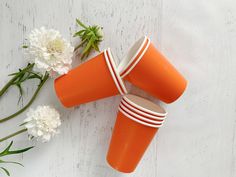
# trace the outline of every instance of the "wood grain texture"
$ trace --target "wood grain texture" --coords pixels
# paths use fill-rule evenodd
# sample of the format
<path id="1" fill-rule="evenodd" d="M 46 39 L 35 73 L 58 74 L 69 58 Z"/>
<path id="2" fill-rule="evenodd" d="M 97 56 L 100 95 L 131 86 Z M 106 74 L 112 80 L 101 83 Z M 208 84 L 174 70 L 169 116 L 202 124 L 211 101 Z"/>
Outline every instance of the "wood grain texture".
<path id="1" fill-rule="evenodd" d="M 169 0 L 123 0 L 115 1 L 103 0 L 99 1 L 93 0 L 29 0 L 0 0 L 0 39 L 1 43 L 0 52 L 0 88 L 8 79 L 7 74 L 25 65 L 26 61 L 21 47 L 28 33 L 34 28 L 44 26 L 56 28 L 73 43 L 78 43 L 71 36 L 76 29 L 75 18 L 79 18 L 86 23 L 103 25 L 105 34 L 105 40 L 102 44 L 101 48 L 111 47 L 117 57 L 116 62 L 120 61 L 134 41 L 144 34 L 149 35 L 155 44 L 186 77 L 189 82 L 188 89 L 181 99 L 170 105 L 165 105 L 169 115 L 164 127 L 160 131 L 146 153 L 137 170 L 129 176 L 136 177 L 236 177 L 236 57 L 236 1 L 232 0 L 197 0 L 181 0 L 177 1 Z M 25 134 L 14 139 L 17 147 L 31 145 L 37 146 L 31 151 L 15 158 L 25 164 L 25 167 L 9 166 L 13 177 L 115 177 L 128 176 L 112 170 L 107 164 L 105 159 L 120 97 L 118 96 L 83 105 L 72 109 L 64 109 L 57 100 L 53 90 L 53 80 L 50 80 L 32 107 L 42 104 L 50 104 L 59 109 L 63 117 L 63 124 L 61 128 L 61 134 L 48 144 L 43 144 L 27 141 Z M 23 100 L 17 106 L 18 92 L 14 87 L 0 101 L 0 117 L 15 111 L 24 105 L 32 94 L 37 83 L 29 82 L 25 84 L 26 92 Z M 14 120 L 0 126 L 0 137 L 16 129 L 25 116 L 25 112 Z M 132 92 L 151 98 L 136 88 L 131 87 Z M 7 145 L 6 141 L 1 147 Z"/>

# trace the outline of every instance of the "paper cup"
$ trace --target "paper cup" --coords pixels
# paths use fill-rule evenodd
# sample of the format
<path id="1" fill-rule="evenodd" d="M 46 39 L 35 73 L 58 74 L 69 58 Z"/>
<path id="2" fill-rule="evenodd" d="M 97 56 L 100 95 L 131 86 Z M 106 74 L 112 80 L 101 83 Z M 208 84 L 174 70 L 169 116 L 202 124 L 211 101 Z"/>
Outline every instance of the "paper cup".
<path id="1" fill-rule="evenodd" d="M 66 74 L 56 79 L 54 83 L 55 90 L 58 97 L 62 104 L 66 107 L 71 107 L 85 103 L 112 96 L 119 94 L 124 95 L 127 91 L 123 82 L 119 75 L 112 56 L 110 49 L 107 49 L 98 55 L 88 61 L 73 69 Z"/>
<path id="2" fill-rule="evenodd" d="M 154 96 L 159 99 L 167 103 L 173 102 L 179 98 L 182 94 L 187 86 L 187 82 L 183 76 L 176 70 L 174 66 L 170 64 L 166 58 L 157 50 L 147 37 L 143 37 L 137 41 L 133 46 L 128 53 L 126 57 L 120 64 L 118 68 L 120 73 L 121 77 Z"/>
<path id="3" fill-rule="evenodd" d="M 156 133 L 158 129 L 158 128 L 147 126 L 131 119 L 124 114 L 123 112 L 119 111 L 117 117 L 111 140 L 110 145 L 107 156 L 107 161 L 110 165 L 112 167 L 120 172 L 129 173 L 133 172 L 141 159 L 148 146 Z"/>
<path id="4" fill-rule="evenodd" d="M 141 97 L 135 96 L 136 95 L 127 94 L 122 97 L 122 101 L 120 101 L 128 107 L 135 112 L 154 119 L 163 120 L 167 114 L 167 112 L 162 108 L 156 104 L 148 100 Z"/>
<path id="5" fill-rule="evenodd" d="M 133 172 L 137 166 L 157 131 L 163 125 L 163 121 L 157 125 L 156 121 L 155 124 L 144 121 L 141 115 L 137 116 L 132 110 L 127 111 L 121 106 L 120 106 L 112 136 L 109 148 L 107 155 L 107 161 L 110 165 L 112 167 L 120 172 L 129 173 Z"/>

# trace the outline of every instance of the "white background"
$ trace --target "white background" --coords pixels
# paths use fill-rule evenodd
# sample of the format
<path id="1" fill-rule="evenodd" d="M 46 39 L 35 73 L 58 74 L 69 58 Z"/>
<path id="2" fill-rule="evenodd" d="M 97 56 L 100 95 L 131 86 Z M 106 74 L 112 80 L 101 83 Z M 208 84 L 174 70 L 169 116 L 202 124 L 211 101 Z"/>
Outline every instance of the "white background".
<path id="1" fill-rule="evenodd" d="M 117 56 L 116 60 L 117 64 L 126 53 L 131 45 L 141 36 L 145 34 L 149 35 L 154 43 L 185 76 L 189 82 L 186 92 L 178 101 L 170 105 L 164 105 L 169 113 L 165 126 L 161 128 L 135 172 L 129 175 L 131 177 L 236 177 L 236 46 L 236 1 L 224 0 L 112 0 L 27 0 L 0 0 L 0 88 L 9 80 L 8 74 L 25 65 L 26 63 L 21 47 L 30 31 L 34 28 L 44 26 L 57 29 L 69 40 L 74 44 L 80 42 L 71 36 L 78 28 L 75 24 L 75 18 L 79 18 L 86 23 L 102 25 L 104 27 L 105 39 L 101 46 L 101 50 L 110 46 Z M 61 134 L 47 144 L 27 141 L 26 133 L 14 139 L 16 147 L 37 146 L 32 150 L 22 155 L 9 157 L 12 160 L 17 160 L 25 164 L 24 168 L 13 165 L 8 165 L 13 177 L 115 177 L 128 176 L 117 172 L 108 166 L 105 159 L 120 97 L 118 96 L 83 105 L 70 109 L 64 109 L 57 100 L 53 88 L 53 79 L 51 79 L 43 89 L 32 107 L 43 104 L 54 105 L 62 114 L 63 124 L 61 128 Z M 0 101 L 0 117 L 6 116 L 23 106 L 28 100 L 36 87 L 36 82 L 29 81 L 24 85 L 25 91 L 24 99 L 17 106 L 18 92 L 16 88 L 11 89 Z M 25 117 L 25 112 L 19 117 L 0 126 L 0 137 L 18 129 L 19 125 Z M 149 96 L 132 87 L 131 91 L 143 96 Z M 2 150 L 10 141 L 0 144 Z M 80 59 L 76 58 L 75 65 L 79 63 Z"/>

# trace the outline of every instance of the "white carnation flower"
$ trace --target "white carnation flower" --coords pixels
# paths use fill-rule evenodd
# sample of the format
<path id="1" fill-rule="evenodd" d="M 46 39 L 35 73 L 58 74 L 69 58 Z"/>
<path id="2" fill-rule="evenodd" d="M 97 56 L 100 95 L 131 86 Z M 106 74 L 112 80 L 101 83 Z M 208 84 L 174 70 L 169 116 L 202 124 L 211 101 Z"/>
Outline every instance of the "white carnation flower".
<path id="1" fill-rule="evenodd" d="M 27 129 L 28 133 L 30 138 L 34 138 L 34 136 L 37 140 L 41 140 L 43 142 L 47 142 L 53 137 L 57 134 L 59 133 L 58 127 L 61 125 L 60 114 L 53 108 L 49 106 L 38 106 L 35 110 L 31 109 L 29 111 L 27 114 L 27 118 L 24 120 L 26 129 Z"/>
<path id="2" fill-rule="evenodd" d="M 57 73 L 61 75 L 67 73 L 71 67 L 72 60 L 74 48 L 71 45 L 71 44 L 64 39 L 59 32 L 53 29 L 45 29 L 45 27 L 41 27 L 40 29 L 35 29 L 30 33 L 29 38 L 29 44 L 28 51 L 33 61 L 38 69 L 42 72 L 48 71 L 51 76 L 55 75 Z"/>

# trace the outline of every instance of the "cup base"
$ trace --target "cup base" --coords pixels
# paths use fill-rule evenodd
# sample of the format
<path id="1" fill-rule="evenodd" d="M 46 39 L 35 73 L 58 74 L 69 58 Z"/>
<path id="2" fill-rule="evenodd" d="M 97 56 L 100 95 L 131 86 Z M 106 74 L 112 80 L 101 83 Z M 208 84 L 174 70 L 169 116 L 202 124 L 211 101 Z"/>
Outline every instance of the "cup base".
<path id="1" fill-rule="evenodd" d="M 134 170 L 126 170 L 122 169 L 118 166 L 117 165 L 113 165 L 109 160 L 107 156 L 106 160 L 108 165 L 115 170 L 122 173 L 126 173 L 126 174 L 134 172 Z"/>

